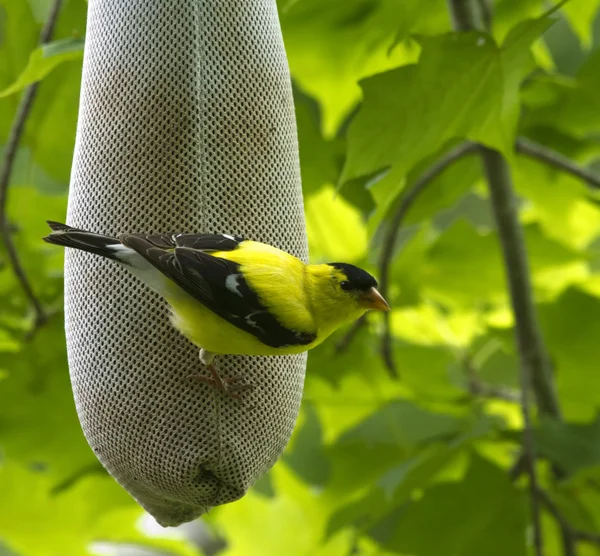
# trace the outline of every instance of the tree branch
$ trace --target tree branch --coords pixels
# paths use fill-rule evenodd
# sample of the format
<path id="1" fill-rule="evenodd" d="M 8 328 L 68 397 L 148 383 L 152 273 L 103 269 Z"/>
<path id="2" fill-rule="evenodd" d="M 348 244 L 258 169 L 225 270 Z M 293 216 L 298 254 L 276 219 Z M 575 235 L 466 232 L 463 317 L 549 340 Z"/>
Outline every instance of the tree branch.
<path id="1" fill-rule="evenodd" d="M 560 420 L 562 417 L 553 381 L 550 360 L 543 339 L 537 318 L 530 279 L 529 267 L 523 235 L 518 216 L 508 164 L 497 151 L 481 147 L 483 164 L 489 187 L 491 201 L 499 236 L 501 242 L 511 297 L 511 303 L 515 320 L 515 330 L 521 365 L 521 377 L 522 411 L 524 423 L 523 440 L 523 458 L 520 469 L 525 470 L 529 476 L 529 483 L 532 502 L 532 511 L 536 536 L 536 546 L 537 554 L 543 554 L 539 508 L 537 500 L 536 452 L 531 420 L 531 411 L 529 405 L 529 390 L 532 386 L 540 413 Z M 569 538 L 564 538 L 566 555 L 571 551 Z M 555 474 L 559 475 L 559 470 L 555 468 Z"/>
<path id="2" fill-rule="evenodd" d="M 474 0 L 448 0 L 448 5 L 454 29 L 459 32 L 468 31 L 478 27 L 476 20 L 476 15 L 475 11 L 477 7 L 474 4 Z"/>
<path id="3" fill-rule="evenodd" d="M 600 177 L 586 168 L 574 163 L 572 160 L 558 152 L 532 141 L 528 138 L 520 137 L 516 143 L 516 151 L 522 154 L 538 160 L 548 165 L 572 175 L 586 182 L 593 188 L 600 188 Z"/>
<path id="4" fill-rule="evenodd" d="M 481 146 L 481 156 L 490 195 L 490 199 L 501 244 L 515 322 L 515 330 L 521 365 L 521 406 L 524 423 L 523 448 L 526 469 L 528 473 L 534 538 L 534 547 L 536 556 L 543 556 L 543 533 L 541 525 L 540 505 L 536 464 L 536 452 L 531 420 L 529 389 L 533 386 L 540 412 L 557 418 L 561 417 L 557 398 L 551 376 L 550 360 L 545 347 L 537 318 L 530 279 L 529 266 L 523 234 L 520 224 L 508 164 L 497 151 Z M 463 31 L 477 29 L 481 24 L 476 21 L 476 11 L 469 0 L 447 0 L 456 30 Z"/>
<path id="5" fill-rule="evenodd" d="M 518 349 L 521 362 L 521 405 L 524 424 L 523 441 L 525 464 L 529 478 L 529 482 L 534 530 L 534 545 L 537 556 L 543 556 L 543 542 L 538 495 L 538 483 L 536 469 L 536 452 L 532 427 L 529 394 L 532 383 L 541 413 L 559 416 L 558 404 L 550 376 L 550 365 L 537 320 L 530 281 L 529 268 L 522 230 L 520 226 L 508 164 L 498 152 L 481 146 L 482 160 L 491 198 L 492 207 L 501 244 L 511 297 L 511 302 L 514 315 Z"/>
<path id="6" fill-rule="evenodd" d="M 16 114 L 10 132 L 4 155 L 0 172 L 0 233 L 7 252 L 10 263 L 17 278 L 20 283 L 25 294 L 34 308 L 35 314 L 34 330 L 46 323 L 47 317 L 40 301 L 37 297 L 23 267 L 12 239 L 11 230 L 7 215 L 8 188 L 10 183 L 15 160 L 21 138 L 38 89 L 38 83 L 35 83 L 26 88 L 20 100 Z M 49 16 L 42 30 L 40 40 L 41 44 L 47 43 L 52 37 L 62 2 L 62 0 L 55 0 L 50 10 Z"/>
<path id="7" fill-rule="evenodd" d="M 562 513 L 556 504 L 552 500 L 549 494 L 544 489 L 538 489 L 538 495 L 540 500 L 558 524 L 564 537 L 570 538 L 574 542 L 569 546 L 573 546 L 575 542 L 584 542 L 600 546 L 600 534 L 579 530 L 573 527 Z M 565 552 L 565 556 L 575 556 L 576 552 L 569 548 L 570 552 Z"/>
<path id="8" fill-rule="evenodd" d="M 423 173 L 402 196 L 398 205 L 390 221 L 387 235 L 384 239 L 379 268 L 379 279 L 380 291 L 383 296 L 387 298 L 389 287 L 389 280 L 390 268 L 399 231 L 410 209 L 421 194 L 431 182 L 453 164 L 463 157 L 477 150 L 477 144 L 466 142 L 449 151 Z M 393 359 L 390 320 L 390 313 L 384 313 L 384 329 L 381 346 L 381 353 L 384 361 L 392 377 L 397 378 L 398 373 Z"/>
<path id="9" fill-rule="evenodd" d="M 529 265 L 522 230 L 519 222 L 509 169 L 506 162 L 498 152 L 481 147 L 484 170 L 489 187 L 491 201 L 503 253 L 511 297 L 511 302 L 515 320 L 516 335 L 522 370 L 527 376 L 526 387 L 533 387 L 541 413 L 557 418 L 562 418 L 553 382 L 550 362 L 537 319 L 529 271 Z"/>

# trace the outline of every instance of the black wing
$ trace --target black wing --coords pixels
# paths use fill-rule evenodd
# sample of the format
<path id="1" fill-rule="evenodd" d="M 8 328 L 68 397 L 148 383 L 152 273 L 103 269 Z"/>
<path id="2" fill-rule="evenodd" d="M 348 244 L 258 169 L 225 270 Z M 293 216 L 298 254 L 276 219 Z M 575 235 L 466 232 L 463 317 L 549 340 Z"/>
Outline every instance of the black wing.
<path id="1" fill-rule="evenodd" d="M 125 234 L 119 238 L 123 244 L 133 249 L 190 295 L 221 317 L 237 327 L 251 334 L 264 344 L 276 348 L 309 344 L 316 339 L 316 333 L 308 333 L 289 329 L 278 322 L 275 316 L 271 314 L 261 302 L 257 294 L 249 285 L 240 271 L 240 264 L 210 255 L 209 251 L 230 251 L 235 249 L 245 240 L 238 236 L 214 234 L 161 234 L 153 235 Z"/>

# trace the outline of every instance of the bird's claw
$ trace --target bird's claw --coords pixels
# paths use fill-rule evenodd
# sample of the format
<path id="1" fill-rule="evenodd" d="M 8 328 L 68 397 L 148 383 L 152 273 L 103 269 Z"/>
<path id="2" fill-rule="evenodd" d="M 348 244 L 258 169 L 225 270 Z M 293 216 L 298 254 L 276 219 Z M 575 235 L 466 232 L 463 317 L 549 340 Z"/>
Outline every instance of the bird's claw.
<path id="1" fill-rule="evenodd" d="M 212 365 L 207 365 L 208 370 L 212 373 L 212 378 L 201 374 L 190 375 L 188 378 L 201 383 L 206 384 L 222 392 L 228 396 L 237 399 L 241 399 L 241 394 L 252 391 L 256 386 L 245 382 L 245 378 L 242 376 L 236 376 L 228 378 L 224 378 L 220 377 Z"/>

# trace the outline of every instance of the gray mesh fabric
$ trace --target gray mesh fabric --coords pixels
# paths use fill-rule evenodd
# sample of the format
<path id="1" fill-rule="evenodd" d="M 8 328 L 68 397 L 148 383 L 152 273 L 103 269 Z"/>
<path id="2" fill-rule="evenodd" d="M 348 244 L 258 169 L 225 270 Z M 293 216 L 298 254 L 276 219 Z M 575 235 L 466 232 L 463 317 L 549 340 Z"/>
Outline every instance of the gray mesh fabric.
<path id="1" fill-rule="evenodd" d="M 274 0 L 90 0 L 78 132 L 68 210 L 68 224 L 102 233 L 180 231 L 233 233 L 270 243 L 306 259 L 307 253 L 294 112 L 288 68 Z M 201 371 L 197 349 L 170 327 L 165 303 L 118 266 L 92 255 L 67 250 L 65 271 L 67 343 L 72 384 L 79 417 L 88 442 L 105 468 L 163 525 L 176 525 L 194 518 L 211 507 L 238 499 L 277 459 L 290 437 L 301 401 L 306 355 L 268 358 L 220 357 L 215 361 L 223 377 L 241 373 L 257 387 L 244 402 L 226 398 L 207 386 L 186 380 L 187 375 Z"/>

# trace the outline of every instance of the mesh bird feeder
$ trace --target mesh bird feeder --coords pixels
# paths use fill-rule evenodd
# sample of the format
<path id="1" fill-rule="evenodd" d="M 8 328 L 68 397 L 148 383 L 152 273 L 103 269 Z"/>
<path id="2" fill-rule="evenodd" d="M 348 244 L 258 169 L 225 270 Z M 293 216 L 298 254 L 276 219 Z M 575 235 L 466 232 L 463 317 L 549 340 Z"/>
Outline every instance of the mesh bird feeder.
<path id="1" fill-rule="evenodd" d="M 88 19 L 79 118 L 68 210 L 68 224 L 113 236 L 123 232 L 224 232 L 270 243 L 307 260 L 307 250 L 294 109 L 290 80 L 275 0 L 89 0 Z M 66 327 L 70 372 L 77 409 L 85 436 L 103 466 L 162 525 L 173 526 L 193 519 L 214 506 L 239 499 L 255 481 L 273 465 L 289 440 L 299 411 L 307 355 L 264 358 L 219 357 L 219 371 L 224 376 L 243 375 L 256 386 L 249 400 L 237 401 L 186 377 L 201 370 L 197 349 L 170 326 L 166 303 L 124 270 L 109 261 L 79 251 L 67 250 L 65 267 Z"/>

